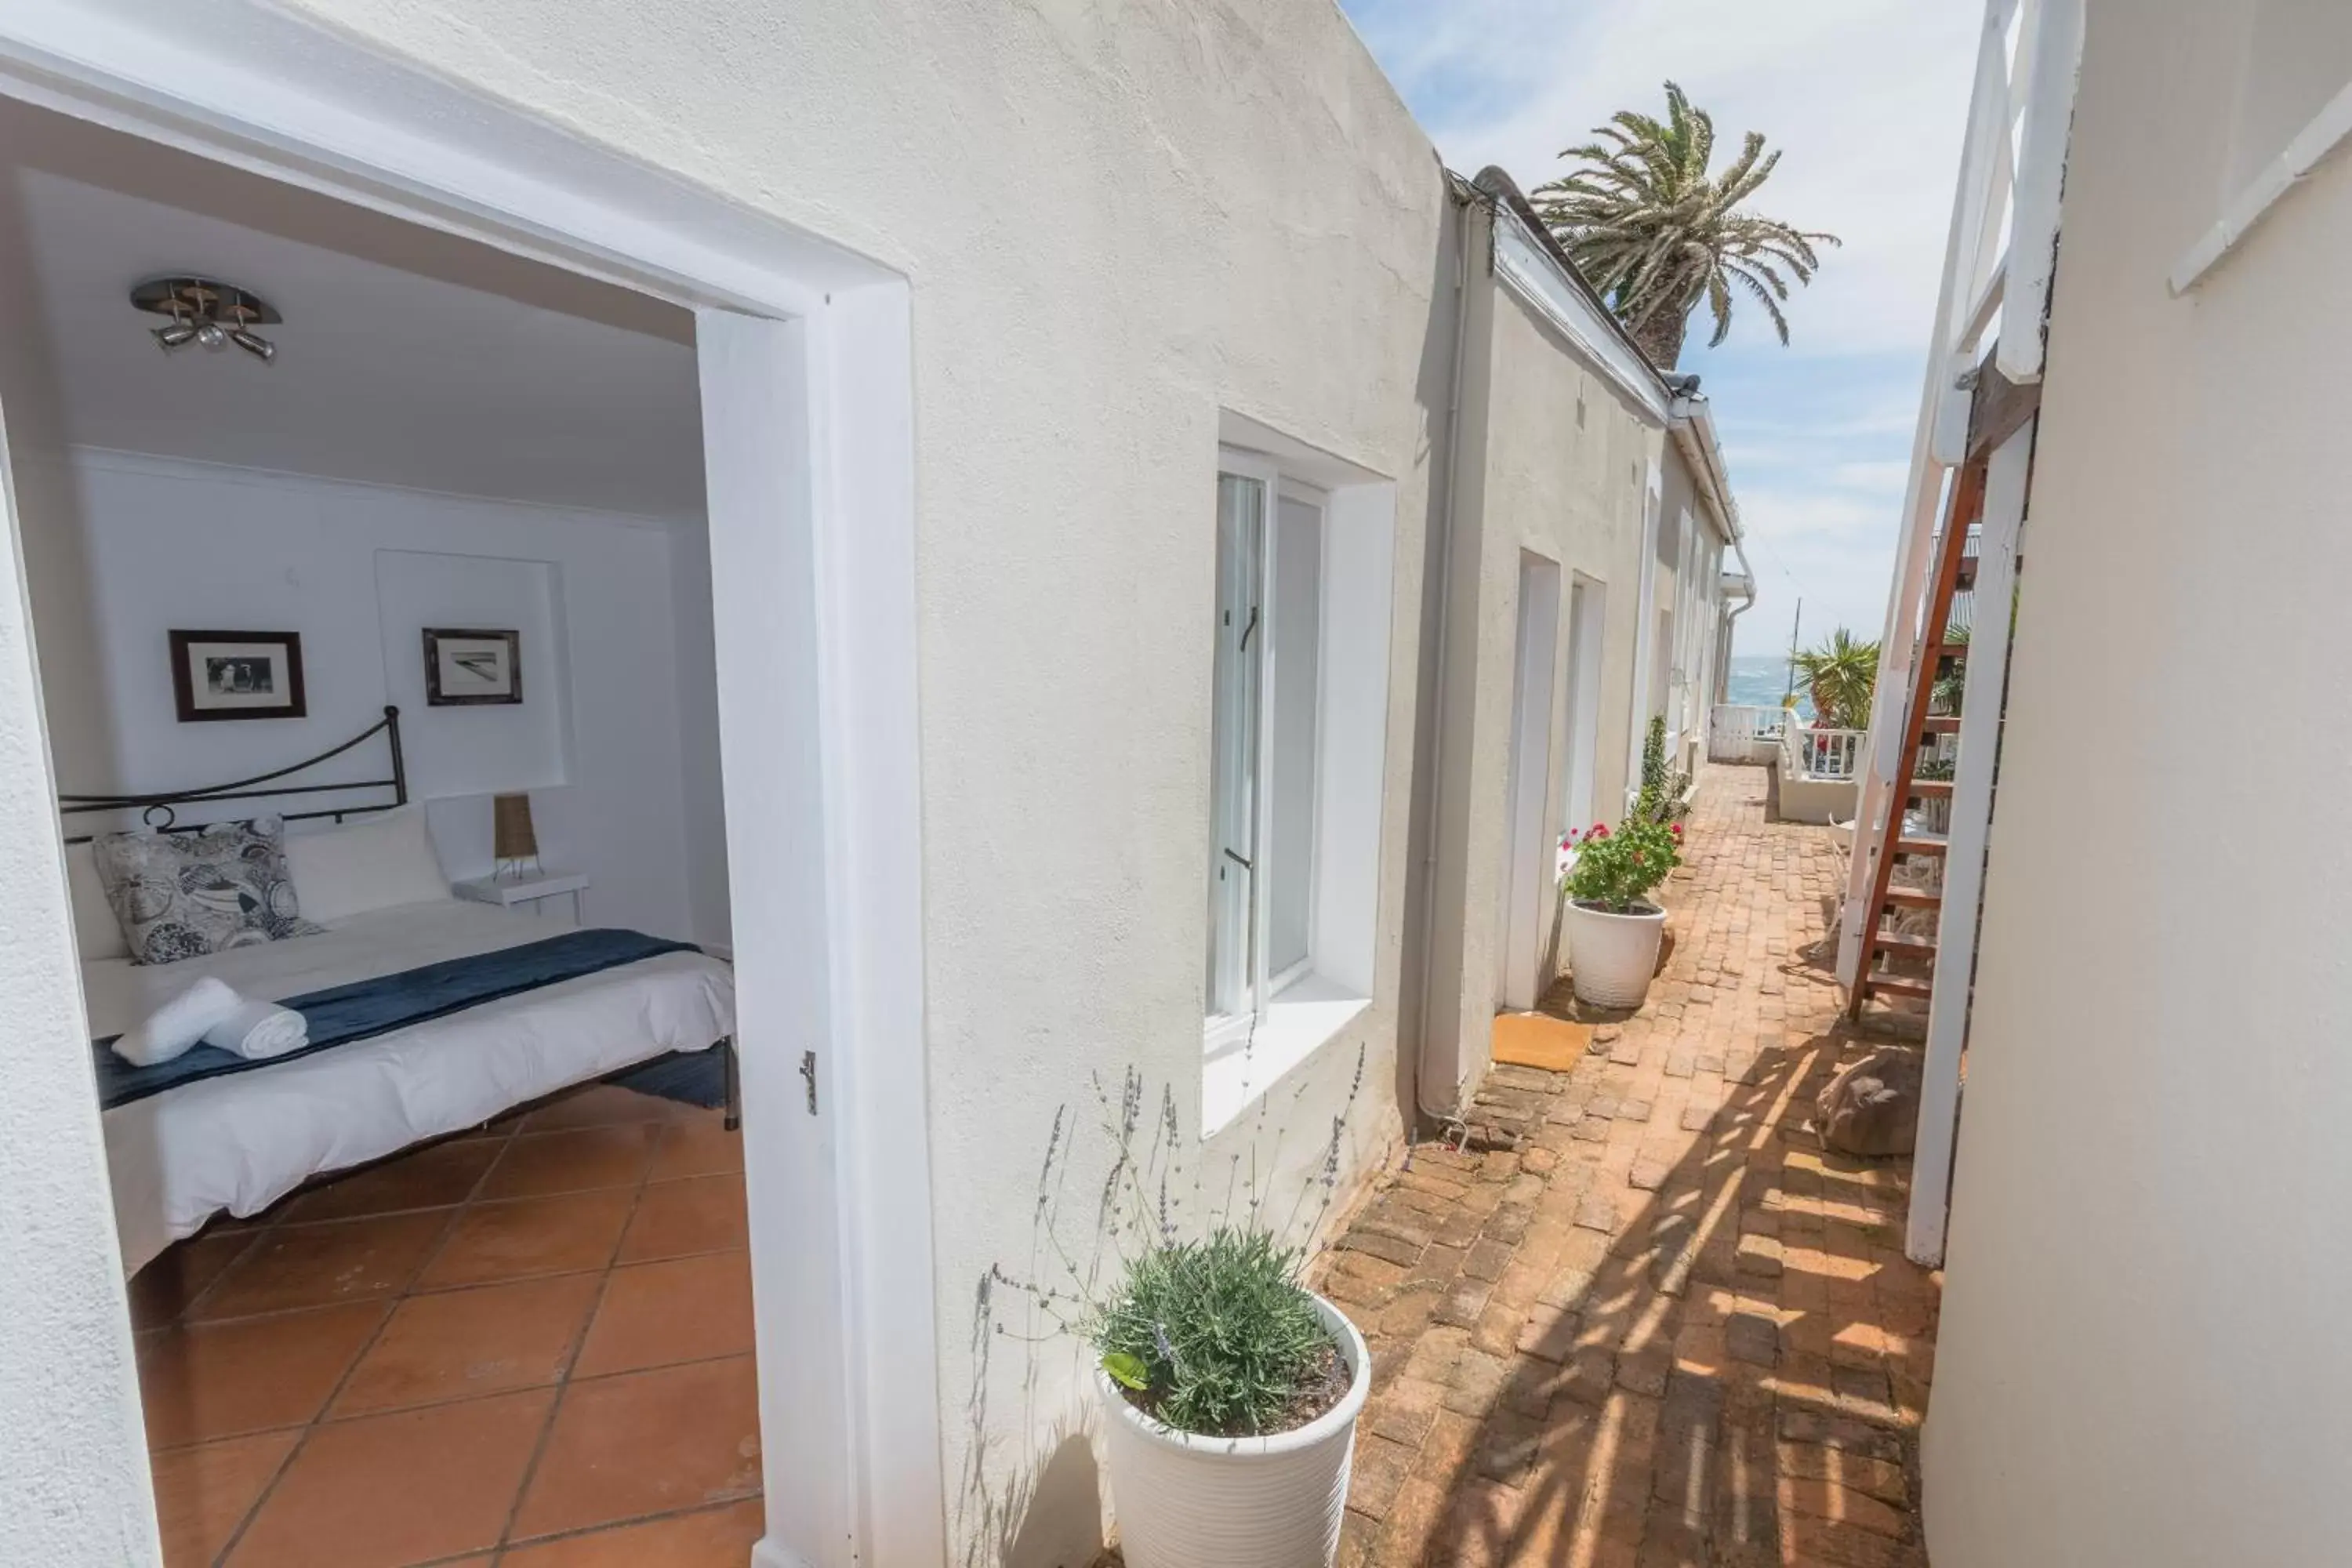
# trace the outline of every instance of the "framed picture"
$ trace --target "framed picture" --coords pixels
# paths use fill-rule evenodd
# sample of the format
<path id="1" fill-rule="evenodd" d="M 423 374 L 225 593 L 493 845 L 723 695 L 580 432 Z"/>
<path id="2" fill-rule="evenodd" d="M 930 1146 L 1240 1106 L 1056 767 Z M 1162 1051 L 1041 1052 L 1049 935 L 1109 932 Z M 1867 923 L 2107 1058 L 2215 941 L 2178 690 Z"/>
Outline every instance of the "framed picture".
<path id="1" fill-rule="evenodd" d="M 520 667 L 519 632 L 510 630 L 427 628 L 423 633 L 428 706 L 519 704 L 522 700 Z"/>
<path id="2" fill-rule="evenodd" d="M 306 710 L 299 635 L 289 632 L 173 630 L 169 633 L 177 719 L 184 722 L 305 717 Z"/>

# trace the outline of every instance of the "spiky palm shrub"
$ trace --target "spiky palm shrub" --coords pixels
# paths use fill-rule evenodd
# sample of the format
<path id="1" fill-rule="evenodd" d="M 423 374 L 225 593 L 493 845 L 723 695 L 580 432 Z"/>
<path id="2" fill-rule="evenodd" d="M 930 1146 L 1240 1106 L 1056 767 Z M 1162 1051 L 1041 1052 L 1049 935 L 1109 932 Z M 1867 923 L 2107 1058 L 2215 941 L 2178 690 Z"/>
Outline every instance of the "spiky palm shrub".
<path id="1" fill-rule="evenodd" d="M 1723 342 L 1730 328 L 1736 288 L 1760 303 L 1784 345 L 1790 336 L 1781 305 L 1819 269 L 1816 247 L 1838 247 L 1838 237 L 1737 209 L 1769 178 L 1780 159 L 1759 132 L 1748 132 L 1741 153 L 1719 176 L 1709 174 L 1715 135 L 1711 117 L 1692 106 L 1679 86 L 1668 81 L 1665 121 L 1626 110 L 1593 132 L 1601 140 L 1561 153 L 1582 165 L 1532 194 L 1539 215 L 1659 369 L 1674 370 L 1683 345 L 1688 315 L 1704 297 L 1715 322 L 1710 346 Z"/>
<path id="2" fill-rule="evenodd" d="M 1817 724 L 1832 729 L 1866 729 L 1869 723 L 1879 657 L 1878 644 L 1856 640 L 1846 628 L 1839 627 L 1818 647 L 1796 655 L 1797 674 L 1808 684 Z"/>

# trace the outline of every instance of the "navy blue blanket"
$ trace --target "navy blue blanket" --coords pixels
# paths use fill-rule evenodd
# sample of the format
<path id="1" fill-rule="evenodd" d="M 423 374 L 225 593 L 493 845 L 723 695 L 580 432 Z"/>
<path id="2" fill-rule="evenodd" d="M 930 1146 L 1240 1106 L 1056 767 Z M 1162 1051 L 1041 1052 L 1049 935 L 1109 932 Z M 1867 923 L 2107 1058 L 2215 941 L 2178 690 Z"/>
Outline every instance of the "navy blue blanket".
<path id="1" fill-rule="evenodd" d="M 203 1079 L 261 1068 L 452 1014 L 472 1006 L 670 952 L 701 951 L 694 945 L 618 928 L 572 931 L 551 938 L 288 998 L 279 1004 L 305 1016 L 309 1043 L 299 1049 L 257 1062 L 202 1043 L 173 1060 L 135 1068 L 110 1048 L 114 1036 L 93 1043 L 100 1102 L 107 1110 Z"/>

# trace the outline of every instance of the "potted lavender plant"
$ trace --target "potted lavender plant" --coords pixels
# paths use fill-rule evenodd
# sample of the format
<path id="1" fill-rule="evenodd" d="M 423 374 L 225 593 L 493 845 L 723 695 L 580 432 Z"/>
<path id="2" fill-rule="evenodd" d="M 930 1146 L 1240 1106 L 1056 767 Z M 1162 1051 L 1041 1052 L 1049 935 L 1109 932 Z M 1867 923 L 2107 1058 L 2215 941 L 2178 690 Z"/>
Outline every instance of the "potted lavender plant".
<path id="1" fill-rule="evenodd" d="M 1058 1117 L 1039 1188 L 1040 1250 L 1059 1264 L 1061 1281 L 1046 1286 L 992 1268 L 991 1281 L 1023 1292 L 1055 1327 L 1091 1345 L 1119 1545 L 1129 1568 L 1328 1568 L 1336 1560 L 1351 1467 L 1355 1428 L 1370 1391 L 1372 1363 L 1362 1336 L 1338 1308 L 1302 1283 L 1307 1251 L 1337 1198 L 1344 1133 L 1365 1069 L 1360 1050 L 1347 1103 L 1333 1120 L 1318 1178 L 1304 1181 L 1279 1225 L 1266 1207 L 1255 1138 L 1245 1186 L 1237 1156 L 1220 1215 L 1209 1215 L 1198 1168 L 1183 1157 L 1198 1144 L 1183 1132 L 1172 1094 L 1163 1091 L 1159 1117 L 1146 1124 L 1141 1079 L 1130 1072 L 1115 1106 L 1104 1086 L 1096 1087 L 1114 1158 L 1100 1188 L 1098 1247 L 1073 1254 L 1054 1233 L 1052 1195 L 1075 1158 Z M 1278 1169 L 1279 1128 L 1263 1168 Z M 1136 1148 L 1148 1126 L 1150 1149 Z"/>
<path id="2" fill-rule="evenodd" d="M 1105 1422 L 1112 1495 L 1129 1568 L 1311 1568 L 1334 1563 L 1350 1475 L 1355 1427 L 1370 1389 L 1370 1357 L 1360 1334 L 1337 1307 L 1297 1283 L 1299 1258 L 1257 1231 L 1223 1226 L 1199 1241 L 1161 1246 L 1136 1260 L 1088 1326 L 1101 1358 L 1097 1380 Z"/>

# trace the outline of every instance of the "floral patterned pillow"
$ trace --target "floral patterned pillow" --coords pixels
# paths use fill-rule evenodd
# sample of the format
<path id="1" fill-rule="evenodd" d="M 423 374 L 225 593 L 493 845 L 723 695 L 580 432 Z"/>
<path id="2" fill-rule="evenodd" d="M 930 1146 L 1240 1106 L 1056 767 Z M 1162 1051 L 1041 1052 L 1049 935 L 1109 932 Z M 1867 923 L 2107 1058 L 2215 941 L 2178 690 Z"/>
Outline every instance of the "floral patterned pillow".
<path id="1" fill-rule="evenodd" d="M 106 896 L 135 963 L 162 964 L 243 946 L 318 933 L 324 929 L 301 919 L 283 852 L 281 821 L 273 816 L 247 823 L 222 823 L 183 833 L 138 832 L 100 836 L 93 840 L 93 855 Z"/>

